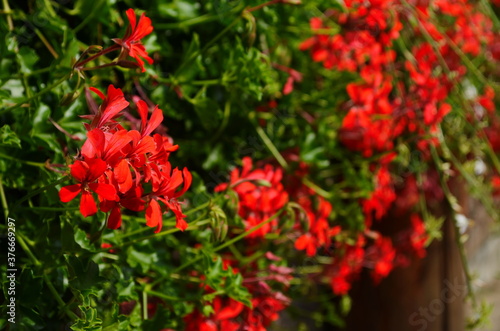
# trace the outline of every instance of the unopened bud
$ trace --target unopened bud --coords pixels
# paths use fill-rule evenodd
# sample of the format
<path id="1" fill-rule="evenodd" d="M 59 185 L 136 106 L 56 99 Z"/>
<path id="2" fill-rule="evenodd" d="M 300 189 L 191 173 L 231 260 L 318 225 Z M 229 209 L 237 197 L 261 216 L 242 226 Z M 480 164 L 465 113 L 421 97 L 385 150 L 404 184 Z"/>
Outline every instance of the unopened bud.
<path id="1" fill-rule="evenodd" d="M 92 45 L 88 47 L 85 52 L 87 54 L 90 56 L 92 56 L 102 51 L 103 47 L 99 45 Z"/>

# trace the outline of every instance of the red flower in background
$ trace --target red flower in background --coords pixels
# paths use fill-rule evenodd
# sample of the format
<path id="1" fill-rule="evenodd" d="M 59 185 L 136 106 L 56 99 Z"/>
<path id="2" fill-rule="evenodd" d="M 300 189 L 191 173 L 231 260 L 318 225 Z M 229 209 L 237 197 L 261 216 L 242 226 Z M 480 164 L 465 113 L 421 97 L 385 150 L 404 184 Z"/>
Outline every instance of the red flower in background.
<path id="1" fill-rule="evenodd" d="M 396 256 L 396 252 L 392 244 L 392 240 L 387 237 L 380 236 L 375 240 L 374 244 L 366 249 L 365 259 L 364 264 L 372 269 L 372 278 L 375 283 L 379 283 L 383 278 L 387 277 L 394 267 L 394 263 Z"/>
<path id="2" fill-rule="evenodd" d="M 142 45 L 141 39 L 148 35 L 153 31 L 153 27 L 149 18 L 143 13 L 140 17 L 138 23 L 137 21 L 134 9 L 128 9 L 126 13 L 130 24 L 124 37 L 120 39 L 120 38 L 113 39 L 114 42 L 122 46 L 122 54 L 119 58 L 125 57 L 129 55 L 136 60 L 143 73 L 145 71 L 143 58 L 145 60 L 151 65 L 154 61 L 149 57 L 143 44 Z"/>
<path id="3" fill-rule="evenodd" d="M 391 176 L 387 166 L 381 166 L 375 175 L 376 186 L 370 197 L 362 201 L 363 209 L 366 216 L 366 226 L 370 227 L 372 223 L 373 217 L 377 220 L 380 220 L 387 212 L 396 198 Z"/>
<path id="4" fill-rule="evenodd" d="M 302 183 L 302 178 L 310 171 L 305 163 L 301 163 L 298 170 L 294 174 L 289 174 L 286 178 L 287 183 L 286 188 L 290 193 L 290 200 L 299 204 L 306 213 L 307 231 L 303 230 L 302 224 L 297 224 L 296 227 L 299 231 L 300 235 L 295 242 L 295 248 L 298 250 L 305 250 L 308 256 L 314 256 L 320 248 L 324 248 L 328 249 L 332 242 L 332 238 L 341 232 L 341 228 L 339 225 L 331 226 L 329 220 L 333 208 L 330 202 L 320 196 L 313 190 Z"/>
<path id="5" fill-rule="evenodd" d="M 288 194 L 285 190 L 281 182 L 283 175 L 283 170 L 277 166 L 276 168 L 269 164 L 264 165 L 261 169 L 252 170 L 253 166 L 252 161 L 248 156 L 242 159 L 243 165 L 241 172 L 237 168 L 232 171 L 230 177 L 230 182 L 218 185 L 215 189 L 216 193 L 222 191 L 230 187 L 238 194 L 239 200 L 239 209 L 238 213 L 244 220 L 246 228 L 249 229 L 259 224 L 267 219 L 280 210 L 288 201 Z M 278 220 L 275 219 L 249 235 L 248 238 L 264 237 L 268 233 L 277 228 Z"/>
<path id="6" fill-rule="evenodd" d="M 294 271 L 293 269 L 281 266 L 270 265 L 264 269 L 259 268 L 259 263 L 253 263 L 240 265 L 241 261 L 237 260 L 232 256 L 230 260 L 224 260 L 225 270 L 230 264 L 234 273 L 240 273 L 243 278 L 243 285 L 251 295 L 251 307 L 246 306 L 230 297 L 216 296 L 211 304 L 214 312 L 208 316 L 204 315 L 197 309 L 184 317 L 185 327 L 186 331 L 210 330 L 217 331 L 235 330 L 264 331 L 271 323 L 279 318 L 279 312 L 286 308 L 290 303 L 290 299 L 281 292 L 272 289 L 268 281 L 275 281 L 283 286 L 287 289 L 289 285 L 289 280 L 293 277 L 289 274 Z M 207 285 L 204 290 L 208 293 L 213 293 L 213 290 Z M 280 259 L 272 255 L 272 260 Z"/>

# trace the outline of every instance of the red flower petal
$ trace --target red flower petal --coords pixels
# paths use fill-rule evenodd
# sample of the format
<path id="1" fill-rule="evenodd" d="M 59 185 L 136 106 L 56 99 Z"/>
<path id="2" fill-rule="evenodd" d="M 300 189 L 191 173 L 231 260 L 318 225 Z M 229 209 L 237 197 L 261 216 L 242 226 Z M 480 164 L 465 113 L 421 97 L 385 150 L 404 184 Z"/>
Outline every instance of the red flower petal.
<path id="1" fill-rule="evenodd" d="M 151 200 L 147 209 L 146 210 L 146 225 L 150 227 L 154 227 L 156 226 L 157 228 L 154 233 L 156 233 L 160 231 L 162 226 L 162 215 L 161 208 L 159 204 L 155 199 Z"/>
<path id="2" fill-rule="evenodd" d="M 80 211 L 83 216 L 86 217 L 93 215 L 97 212 L 97 207 L 93 197 L 92 196 L 89 192 L 84 191 L 83 190 L 82 195 L 80 202 Z"/>
<path id="3" fill-rule="evenodd" d="M 104 151 L 105 143 L 105 137 L 104 133 L 101 129 L 97 128 L 87 132 L 87 137 L 90 144 L 85 143 L 82 149 L 83 154 L 89 157 L 93 157 L 94 155 L 101 158 Z"/>
<path id="4" fill-rule="evenodd" d="M 103 175 L 106 170 L 107 166 L 106 162 L 101 159 L 90 159 L 86 161 L 89 167 L 87 176 L 87 180 L 90 182 L 94 181 Z"/>
<path id="5" fill-rule="evenodd" d="M 116 156 L 116 154 L 120 152 L 132 139 L 132 137 L 127 133 L 129 132 L 125 130 L 122 130 L 115 132 L 109 140 L 106 145 L 105 156 L 102 157 L 105 159 L 111 159 Z"/>
<path id="6" fill-rule="evenodd" d="M 125 100 L 124 95 L 121 89 L 117 88 L 116 89 L 113 85 L 109 85 L 107 93 L 108 95 L 106 101 L 104 105 L 106 107 L 102 111 L 102 116 L 99 122 L 97 127 L 104 125 L 112 119 L 122 110 L 126 108 L 129 104 L 129 102 Z"/>
<path id="7" fill-rule="evenodd" d="M 156 146 L 153 138 L 149 136 L 144 136 L 140 141 L 136 147 L 135 153 L 138 154 L 154 153 Z"/>
<path id="8" fill-rule="evenodd" d="M 145 205 L 144 201 L 138 198 L 132 198 L 128 199 L 122 199 L 120 202 L 122 206 L 130 210 L 139 212 L 143 210 Z"/>
<path id="9" fill-rule="evenodd" d="M 74 199 L 81 191 L 81 185 L 79 184 L 74 184 L 76 185 L 71 185 L 63 187 L 61 189 L 59 192 L 59 196 L 61 201 L 64 202 L 68 202 Z"/>
<path id="10" fill-rule="evenodd" d="M 143 127 L 142 137 L 143 136 L 147 136 L 160 125 L 163 120 L 163 115 L 162 110 L 157 107 L 159 106 L 156 106 L 150 119 L 145 128 Z"/>
<path id="11" fill-rule="evenodd" d="M 236 300 L 230 299 L 229 304 L 220 310 L 215 316 L 217 320 L 222 320 L 231 319 L 236 317 L 243 311 L 244 305 Z"/>
<path id="12" fill-rule="evenodd" d="M 131 31 L 135 30 L 136 24 L 136 17 L 134 9 L 130 8 L 126 11 L 126 13 L 127 17 L 130 23 Z"/>
<path id="13" fill-rule="evenodd" d="M 90 90 L 95 93 L 103 100 L 107 99 L 106 98 L 104 94 L 98 89 L 94 87 L 89 87 Z"/>
<path id="14" fill-rule="evenodd" d="M 100 183 L 89 183 L 88 185 L 90 189 L 97 193 L 98 195 L 106 200 L 118 201 L 118 197 L 116 193 L 116 190 L 114 186 L 110 184 Z"/>
<path id="15" fill-rule="evenodd" d="M 115 166 L 114 173 L 117 183 L 118 181 L 119 190 L 122 194 L 126 192 L 133 186 L 132 177 L 129 164 L 126 160 L 122 159 L 118 164 L 119 165 Z"/>
<path id="16" fill-rule="evenodd" d="M 141 132 L 146 126 L 147 122 L 148 112 L 149 112 L 148 107 L 145 101 L 141 100 L 140 99 L 137 103 L 136 101 L 137 110 L 140 116 L 141 120 Z"/>
<path id="17" fill-rule="evenodd" d="M 182 231 L 183 231 L 188 227 L 188 223 L 182 218 L 177 218 L 176 221 L 176 228 L 177 228 Z"/>
<path id="18" fill-rule="evenodd" d="M 117 229 L 121 226 L 122 220 L 120 208 L 117 206 L 114 207 L 116 208 L 113 208 L 109 216 L 107 226 L 110 229 Z"/>
<path id="19" fill-rule="evenodd" d="M 294 81 L 295 81 L 293 77 L 291 76 L 289 76 L 283 88 L 283 95 L 287 95 L 291 93 L 293 91 L 294 87 Z"/>
<path id="20" fill-rule="evenodd" d="M 86 179 L 89 168 L 88 164 L 84 162 L 77 160 L 74 164 L 70 165 L 70 170 L 71 174 L 77 181 L 82 182 Z"/>

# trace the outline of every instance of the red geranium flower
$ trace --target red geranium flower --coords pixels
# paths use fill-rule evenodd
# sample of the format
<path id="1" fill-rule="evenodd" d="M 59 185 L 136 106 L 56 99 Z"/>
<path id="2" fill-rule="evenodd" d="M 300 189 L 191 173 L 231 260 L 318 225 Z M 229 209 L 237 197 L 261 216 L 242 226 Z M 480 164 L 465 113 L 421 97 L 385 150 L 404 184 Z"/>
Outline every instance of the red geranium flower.
<path id="1" fill-rule="evenodd" d="M 141 59 L 145 59 L 150 65 L 154 62 L 148 55 L 144 46 L 141 41 L 141 39 L 148 35 L 153 31 L 153 27 L 151 24 L 151 20 L 143 13 L 140 17 L 138 23 L 137 23 L 134 9 L 128 9 L 126 12 L 130 24 L 123 39 L 116 38 L 112 40 L 117 44 L 122 46 L 122 54 L 121 58 L 129 55 L 137 61 L 139 66 L 143 72 L 145 72 L 144 63 Z"/>
<path id="2" fill-rule="evenodd" d="M 113 129 L 119 125 L 113 119 L 120 116 L 119 112 L 126 108 L 129 104 L 129 102 L 125 100 L 124 95 L 121 89 L 117 88 L 110 84 L 107 91 L 107 97 L 100 91 L 96 88 L 92 87 L 88 88 L 93 92 L 96 93 L 103 101 L 96 114 L 92 115 L 83 115 L 79 117 L 92 120 L 90 124 L 84 123 L 85 128 L 90 131 L 96 128 L 101 128 L 106 127 L 108 130 Z"/>
<path id="3" fill-rule="evenodd" d="M 59 197 L 62 202 L 68 202 L 74 199 L 80 192 L 82 195 L 80 202 L 80 211 L 84 217 L 91 216 L 97 212 L 97 207 L 93 197 L 92 196 L 91 191 L 97 193 L 99 197 L 108 200 L 118 200 L 115 188 L 109 184 L 96 182 L 97 179 L 103 175 L 107 167 L 106 162 L 100 159 L 87 159 L 84 161 L 77 161 L 72 165 L 70 166 L 71 174 L 80 184 L 76 184 L 63 187 L 59 192 Z"/>

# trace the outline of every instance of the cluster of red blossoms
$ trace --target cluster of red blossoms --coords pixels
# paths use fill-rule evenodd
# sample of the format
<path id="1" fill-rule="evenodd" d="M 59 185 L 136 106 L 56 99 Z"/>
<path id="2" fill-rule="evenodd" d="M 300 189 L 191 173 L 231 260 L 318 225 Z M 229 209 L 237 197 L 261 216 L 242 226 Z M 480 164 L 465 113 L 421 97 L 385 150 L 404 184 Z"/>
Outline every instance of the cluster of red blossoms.
<path id="1" fill-rule="evenodd" d="M 422 258 L 426 256 L 425 246 L 428 239 L 424 224 L 418 214 L 411 214 L 411 227 L 397 234 L 394 239 L 384 236 L 377 232 L 373 231 L 365 231 L 365 234 L 359 234 L 355 244 L 339 243 L 334 244 L 335 249 L 334 260 L 332 264 L 327 267 L 326 274 L 330 276 L 332 290 L 336 295 L 346 295 L 351 288 L 352 284 L 359 276 L 363 268 L 371 270 L 371 276 L 375 283 L 380 282 L 383 278 L 387 277 L 394 268 L 399 266 L 403 267 L 409 265 L 411 257 Z"/>
<path id="2" fill-rule="evenodd" d="M 273 290 L 268 283 L 273 281 L 278 283 L 287 288 L 290 282 L 292 269 L 271 264 L 266 271 L 266 275 L 262 275 L 262 270 L 259 271 L 255 263 L 238 268 L 234 267 L 239 263 L 234 259 L 224 261 L 225 268 L 231 266 L 234 273 L 241 273 L 244 279 L 242 283 L 252 296 L 250 307 L 229 297 L 216 296 L 211 304 L 214 312 L 207 317 L 197 309 L 188 315 L 184 317 L 186 331 L 196 331 L 200 330 L 211 331 L 236 331 L 240 330 L 257 331 L 264 331 L 271 323 L 279 318 L 279 312 L 286 308 L 292 301 L 281 292 Z M 265 255 L 269 260 L 278 261 L 281 259 L 269 252 Z M 214 291 L 207 286 L 206 292 L 211 293 Z"/>
<path id="3" fill-rule="evenodd" d="M 163 119 L 162 110 L 156 106 L 148 120 L 149 107 L 141 99 L 135 104 L 141 119 L 141 130 L 126 130 L 115 119 L 120 116 L 120 112 L 129 106 L 122 91 L 110 85 L 106 96 L 96 88 L 91 88 L 102 100 L 102 104 L 93 115 L 82 116 L 92 121 L 85 125 L 87 132 L 87 139 L 75 161 L 70 167 L 71 175 L 78 183 L 60 188 L 59 196 L 62 202 L 69 202 L 81 193 L 80 204 L 80 212 L 85 218 L 98 212 L 93 193 L 97 195 L 100 211 L 110 212 L 107 225 L 111 229 L 118 229 L 122 224 L 121 209 L 125 208 L 136 212 L 146 210 L 147 226 L 156 227 L 155 233 L 162 229 L 162 218 L 163 210 L 171 210 L 177 218 L 177 227 L 183 231 L 187 226 L 178 199 L 191 185 L 191 173 L 186 169 L 173 169 L 169 161 L 170 153 L 178 149 L 178 145 L 173 145 L 170 138 L 152 133 L 161 123 Z M 151 190 L 146 193 L 143 186 L 146 182 L 151 184 Z"/>
<path id="4" fill-rule="evenodd" d="M 89 104 L 92 114 L 81 117 L 92 121 L 84 124 L 87 131 L 87 139 L 75 161 L 70 167 L 71 176 L 79 183 L 61 188 L 59 194 L 61 202 L 69 202 L 81 193 L 80 204 L 80 212 L 85 217 L 94 215 L 98 210 L 94 195 L 96 193 L 99 203 L 99 209 L 103 212 L 110 213 L 107 222 L 108 228 L 117 229 L 122 225 L 122 208 L 137 212 L 146 210 L 146 225 L 156 228 L 155 233 L 162 231 L 162 214 L 169 209 L 175 214 L 177 221 L 176 227 L 184 231 L 187 226 L 178 199 L 190 186 L 192 179 L 190 172 L 186 169 L 173 169 L 169 161 L 170 153 L 177 150 L 179 146 L 173 145 L 172 138 L 158 134 L 151 135 L 163 121 L 163 111 L 156 106 L 151 110 L 143 100 L 137 99 L 135 105 L 140 117 L 140 130 L 126 130 L 116 120 L 129 105 L 121 89 L 109 85 L 106 96 L 96 88 L 89 88 L 103 101 L 99 108 L 92 99 Z M 137 22 L 134 10 L 129 8 L 126 13 L 130 24 L 123 39 L 112 39 L 116 44 L 84 60 L 80 60 L 74 65 L 75 70 L 81 70 L 86 63 L 121 47 L 121 55 L 112 65 L 139 67 L 145 72 L 143 58 L 151 64 L 153 60 L 149 57 L 141 40 L 153 31 L 150 19 L 142 14 Z M 124 60 L 128 55 L 138 62 L 131 64 Z M 146 192 L 145 187 L 146 182 L 150 188 Z"/>
<path id="5" fill-rule="evenodd" d="M 416 1 L 402 2 L 398 0 L 345 1 L 347 12 L 329 10 L 320 18 L 311 18 L 310 25 L 313 30 L 327 30 L 329 21 L 335 22 L 341 29 L 340 33 L 333 36 L 317 33 L 299 46 L 302 51 L 309 50 L 313 61 L 322 63 L 327 69 L 357 73 L 361 79 L 346 85 L 346 89 L 349 100 L 345 102 L 346 113 L 339 134 L 340 141 L 350 150 L 359 152 L 367 158 L 378 153 L 382 155 L 371 168 L 374 175 L 374 190 L 368 198 L 360 200 L 365 216 L 366 231 L 370 231 L 373 221 L 382 219 L 394 205 L 407 207 L 416 203 L 407 197 L 397 197 L 396 190 L 389 168 L 390 163 L 396 155 L 394 148 L 396 139 L 403 137 L 423 152 L 422 156 L 427 157 L 430 146 L 439 144 L 437 136 L 440 124 L 452 108 L 447 99 L 453 89 L 467 72 L 462 60 L 463 56 L 485 54 L 488 59 L 496 60 L 500 58 L 498 35 L 493 32 L 491 19 L 480 11 L 475 3 L 467 0 L 445 1 Z M 412 252 L 421 258 L 425 253 L 424 246 L 427 239 L 423 222 L 415 213 L 411 219 L 411 229 L 398 235 L 393 242 L 372 231 L 368 237 L 361 235 L 354 245 L 337 244 L 335 249 L 345 252 L 331 267 L 332 287 L 335 293 L 342 294 L 349 290 L 351 281 L 364 266 L 372 269 L 375 281 L 387 275 L 395 265 L 405 265 L 408 261 L 400 251 Z M 500 144 L 497 131 L 500 122 L 493 115 L 493 89 L 486 87 L 484 94 L 476 100 L 478 105 L 489 112 L 491 127 L 484 131 L 494 150 Z M 408 30 L 417 42 L 413 49 L 404 49 L 404 43 L 395 43 L 397 39 L 408 36 L 400 36 L 404 21 L 413 24 Z M 442 16 L 449 24 L 443 26 L 437 25 L 436 16 Z M 493 180 L 493 188 L 498 181 L 496 176 Z M 301 240 L 298 247 L 305 246 Z"/>
<path id="6" fill-rule="evenodd" d="M 495 49 L 498 39 L 492 31 L 492 22 L 487 16 L 478 11 L 477 7 L 468 1 L 417 1 L 415 6 L 395 0 L 372 0 L 366 1 L 353 0 L 345 2 L 348 12 L 342 13 L 332 10 L 325 13 L 327 18 L 335 21 L 341 28 L 341 33 L 334 36 L 318 34 L 302 43 L 299 48 L 303 50 L 311 49 L 312 60 L 322 62 L 325 68 L 344 71 L 357 72 L 362 81 L 348 84 L 347 91 L 350 99 L 346 104 L 349 110 L 344 119 L 340 134 L 341 142 L 351 150 L 362 152 L 366 156 L 393 149 L 395 139 L 405 133 L 414 134 L 418 149 L 426 150 L 430 144 L 437 144 L 435 133 L 444 116 L 452 110 L 445 100 L 456 83 L 467 71 L 461 63 L 459 54 L 455 52 L 453 45 L 465 54 L 476 55 L 485 49 L 488 56 L 497 59 L 499 54 Z M 412 22 L 416 19 L 414 30 L 415 37 L 423 40 L 410 50 L 402 50 L 407 59 L 398 59 L 392 42 L 397 39 L 403 26 L 402 21 Z M 455 22 L 444 27 L 437 27 L 430 14 L 431 10 Z M 313 30 L 325 28 L 325 20 L 313 17 L 310 24 Z M 400 77 L 403 67 L 409 79 L 406 84 Z M 435 70 L 444 65 L 446 70 Z M 433 38 L 431 43 L 426 37 Z"/>
<path id="7" fill-rule="evenodd" d="M 332 225 L 332 204 L 303 183 L 303 178 L 309 171 L 307 164 L 299 162 L 298 169 L 293 173 L 284 175 L 283 169 L 278 166 L 263 162 L 260 167 L 254 169 L 250 158 L 243 158 L 243 170 L 233 169 L 230 182 L 218 186 L 217 192 L 230 188 L 237 193 L 240 201 L 238 211 L 244 222 L 247 230 L 259 224 L 277 212 L 289 202 L 294 202 L 300 206 L 303 212 L 298 214 L 298 220 L 293 228 L 296 249 L 305 251 L 308 256 L 313 257 L 320 253 L 333 257 L 333 263 L 323 272 L 330 277 L 333 292 L 340 295 L 345 294 L 350 290 L 352 282 L 356 279 L 363 268 L 372 269 L 372 276 L 375 282 L 387 277 L 394 267 L 407 265 L 412 257 L 424 258 L 427 236 L 423 222 L 417 214 L 412 214 L 410 227 L 397 235 L 394 240 L 370 229 L 373 217 L 377 220 L 381 219 L 393 205 L 396 200 L 396 192 L 392 185 L 388 165 L 394 156 L 392 154 L 385 157 L 376 175 L 377 185 L 371 197 L 360 201 L 366 214 L 366 231 L 360 234 L 354 244 L 349 244 L 338 237 L 343 230 L 339 224 Z M 274 220 L 252 233 L 254 238 L 261 238 L 270 233 L 279 233 L 279 220 Z M 406 209 L 412 208 L 416 201 L 410 201 Z M 305 212 L 305 217 L 299 218 Z"/>
<path id="8" fill-rule="evenodd" d="M 236 167 L 231 173 L 229 183 L 219 184 L 215 189 L 216 193 L 229 188 L 233 189 L 238 195 L 239 201 L 238 215 L 243 218 L 246 229 L 250 229 L 256 225 L 261 223 L 283 208 L 289 199 L 288 194 L 281 183 L 284 171 L 280 168 L 275 169 L 272 165 L 268 164 L 261 169 L 252 170 L 252 161 L 248 156 L 243 159 L 243 166 L 241 171 Z M 268 233 L 279 231 L 277 227 L 278 221 L 274 219 L 249 235 L 248 238 L 262 238 Z"/>
<path id="9" fill-rule="evenodd" d="M 308 231 L 302 234 L 296 242 L 296 248 L 300 250 L 306 250 L 310 256 L 314 256 L 318 248 L 330 246 L 331 238 L 340 232 L 340 226 L 329 227 L 328 218 L 332 210 L 331 204 L 299 181 L 307 169 L 304 163 L 301 169 L 294 175 L 283 176 L 284 171 L 281 167 L 265 163 L 261 168 L 253 169 L 253 162 L 248 156 L 242 159 L 243 165 L 241 172 L 237 167 L 231 173 L 229 183 L 224 183 L 217 186 L 215 191 L 219 192 L 230 188 L 236 192 L 239 198 L 238 213 L 248 230 L 265 221 L 280 210 L 290 201 L 294 201 L 298 203 L 306 214 Z M 275 218 L 250 234 L 247 238 L 264 238 L 266 234 L 280 232 L 278 226 L 279 220 Z"/>
<path id="10" fill-rule="evenodd" d="M 486 109 L 489 122 L 489 126 L 484 129 L 484 133 L 494 153 L 499 154 L 500 152 L 500 117 L 495 114 L 495 106 L 493 100 L 495 95 L 493 90 L 491 87 L 487 87 L 482 95 L 477 98 L 477 104 Z M 494 196 L 496 197 L 500 196 L 500 175 L 498 171 L 493 175 L 492 182 L 492 187 Z"/>

